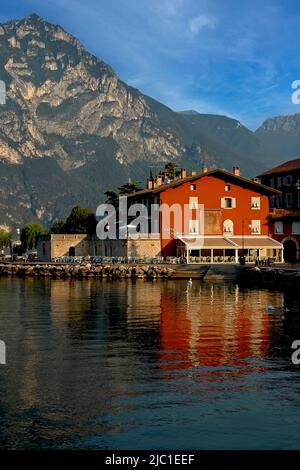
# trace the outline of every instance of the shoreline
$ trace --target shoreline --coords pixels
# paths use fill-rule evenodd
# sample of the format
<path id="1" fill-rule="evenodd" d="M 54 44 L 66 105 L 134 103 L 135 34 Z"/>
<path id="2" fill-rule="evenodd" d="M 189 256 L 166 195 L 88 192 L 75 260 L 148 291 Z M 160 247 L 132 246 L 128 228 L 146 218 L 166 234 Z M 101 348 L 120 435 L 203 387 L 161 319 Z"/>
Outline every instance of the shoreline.
<path id="1" fill-rule="evenodd" d="M 92 264 L 87 262 L 83 264 L 59 263 L 0 263 L 0 277 L 4 276 L 29 277 L 56 279 L 102 279 L 113 280 L 118 279 L 173 280 L 218 281 L 237 280 L 243 267 L 234 265 L 181 265 L 159 264 Z"/>
<path id="2" fill-rule="evenodd" d="M 22 264 L 4 263 L 0 265 L 0 277 L 5 276 L 28 277 L 46 278 L 55 279 L 79 279 L 124 279 L 171 279 L 174 270 L 169 267 L 158 265 L 95 265 L 88 263 L 84 265 L 74 264 Z"/>
<path id="3" fill-rule="evenodd" d="M 114 264 L 106 264 L 100 265 L 88 263 L 82 264 L 26 263 L 0 263 L 0 277 L 5 277 L 12 276 L 21 278 L 32 277 L 37 278 L 60 279 L 74 279 L 78 280 L 89 279 L 107 280 L 128 279 L 157 280 L 187 280 L 191 279 L 201 281 L 224 281 L 233 280 L 238 283 L 241 287 L 249 287 L 275 289 L 284 289 L 288 287 L 300 287 L 300 271 L 299 267 L 264 267 L 242 266 L 206 265 L 208 266 L 192 265 L 178 266 L 147 264 L 142 265 Z"/>
<path id="4" fill-rule="evenodd" d="M 277 290 L 284 290 L 288 288 L 293 288 L 300 287 L 300 269 L 298 268 L 267 267 L 263 268 L 253 267 L 245 267 L 240 273 L 238 280 L 239 286 L 246 287 L 265 288 Z"/>

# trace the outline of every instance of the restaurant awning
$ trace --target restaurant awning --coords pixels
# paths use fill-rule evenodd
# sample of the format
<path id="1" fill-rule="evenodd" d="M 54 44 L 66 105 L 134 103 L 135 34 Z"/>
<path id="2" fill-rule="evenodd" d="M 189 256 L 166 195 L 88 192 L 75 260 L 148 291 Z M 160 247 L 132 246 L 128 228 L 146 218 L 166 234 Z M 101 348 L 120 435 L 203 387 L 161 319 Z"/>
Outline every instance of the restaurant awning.
<path id="1" fill-rule="evenodd" d="M 226 238 L 221 236 L 217 237 L 205 237 L 184 237 L 178 239 L 189 249 L 235 249 L 236 245 Z"/>
<path id="2" fill-rule="evenodd" d="M 183 237 L 179 238 L 179 242 L 183 245 L 188 249 L 241 249 L 243 248 L 248 249 L 269 248 L 274 249 L 278 249 L 283 248 L 283 245 L 279 242 L 275 240 L 270 237 L 264 236 L 257 236 L 233 237 L 235 236 L 229 238 L 220 236 L 199 236 L 197 237 Z"/>
<path id="3" fill-rule="evenodd" d="M 240 248 L 250 249 L 267 248 L 274 249 L 278 249 L 283 248 L 283 245 L 279 242 L 275 240 L 270 237 L 264 236 L 247 236 L 243 237 L 231 237 L 230 240 Z"/>

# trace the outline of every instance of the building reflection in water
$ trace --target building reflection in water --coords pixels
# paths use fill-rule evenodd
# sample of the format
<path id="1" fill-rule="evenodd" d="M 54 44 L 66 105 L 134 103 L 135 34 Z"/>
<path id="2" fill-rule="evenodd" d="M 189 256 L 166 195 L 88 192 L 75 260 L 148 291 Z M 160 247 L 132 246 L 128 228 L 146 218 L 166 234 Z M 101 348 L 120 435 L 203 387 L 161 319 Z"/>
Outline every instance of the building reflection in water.
<path id="1" fill-rule="evenodd" d="M 127 286 L 128 303 L 127 308 L 127 323 L 126 328 L 128 340 L 138 343 L 143 350 L 151 347 L 157 349 L 160 369 L 165 371 L 188 370 L 197 367 L 234 367 L 233 374 L 242 374 L 257 370 L 263 370 L 256 360 L 256 370 L 248 366 L 252 359 L 264 360 L 269 357 L 272 338 L 278 334 L 276 324 L 281 324 L 284 307 L 283 293 L 264 290 L 240 290 L 237 285 L 220 283 L 200 283 L 194 281 L 191 287 L 185 281 L 148 284 L 140 283 Z M 266 308 L 269 304 L 274 306 L 274 313 L 269 313 Z M 155 344 L 158 336 L 160 344 Z"/>
<path id="2" fill-rule="evenodd" d="M 170 285 L 162 291 L 161 302 L 161 320 L 160 324 L 162 369 L 186 369 L 197 366 L 243 366 L 248 359 L 252 357 L 264 358 L 269 353 L 270 329 L 270 317 L 265 308 L 270 302 L 274 303 L 274 295 L 266 291 L 256 291 L 240 292 L 237 285 L 229 285 L 222 283 L 194 285 L 194 283 L 184 291 Z M 278 294 L 275 300 L 281 309 L 282 303 L 281 294 Z"/>
<path id="3" fill-rule="evenodd" d="M 3 442 L 16 447 L 19 433 L 23 432 L 22 442 L 24 446 L 54 445 L 96 436 L 113 436 L 126 431 L 126 416 L 130 420 L 133 412 L 149 408 L 149 395 L 158 409 L 171 386 L 170 404 L 175 390 L 180 396 L 179 404 L 188 398 L 190 387 L 196 384 L 194 389 L 197 400 L 211 400 L 211 389 L 224 388 L 232 393 L 242 387 L 240 378 L 264 371 L 273 363 L 291 355 L 290 345 L 293 339 L 300 339 L 299 303 L 297 293 L 283 293 L 264 290 L 241 290 L 234 284 L 194 282 L 189 288 L 186 282 L 138 282 L 58 281 L 31 279 L 8 279 L 0 279 L 0 311 L 1 337 L 8 345 L 9 361 L 0 378 L 2 397 L 1 412 L 3 417 Z M 268 305 L 275 307 L 272 312 L 265 311 Z M 242 392 L 253 385 L 246 382 Z"/>

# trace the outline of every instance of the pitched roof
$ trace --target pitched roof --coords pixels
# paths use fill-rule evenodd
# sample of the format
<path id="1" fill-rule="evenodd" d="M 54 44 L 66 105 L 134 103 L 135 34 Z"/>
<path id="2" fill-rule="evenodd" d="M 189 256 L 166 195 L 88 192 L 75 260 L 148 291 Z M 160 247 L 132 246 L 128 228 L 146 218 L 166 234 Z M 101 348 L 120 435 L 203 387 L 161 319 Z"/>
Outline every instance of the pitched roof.
<path id="1" fill-rule="evenodd" d="M 150 193 L 157 194 L 166 190 L 170 188 L 174 188 L 182 185 L 188 182 L 192 182 L 204 177 L 209 176 L 221 176 L 228 181 L 233 181 L 237 183 L 237 184 L 249 186 L 258 192 L 262 193 L 266 193 L 270 195 L 281 194 L 281 191 L 274 189 L 270 187 L 241 176 L 236 175 L 226 170 L 217 168 L 211 170 L 183 178 L 177 179 L 167 184 L 163 184 L 153 189 L 146 189 L 127 195 L 130 197 L 142 195 Z"/>
<path id="2" fill-rule="evenodd" d="M 300 170 L 300 157 L 299 159 L 291 160 L 280 165 L 276 167 L 270 169 L 259 175 L 258 176 L 260 177 L 268 175 L 276 174 L 293 171 L 298 170 Z"/>

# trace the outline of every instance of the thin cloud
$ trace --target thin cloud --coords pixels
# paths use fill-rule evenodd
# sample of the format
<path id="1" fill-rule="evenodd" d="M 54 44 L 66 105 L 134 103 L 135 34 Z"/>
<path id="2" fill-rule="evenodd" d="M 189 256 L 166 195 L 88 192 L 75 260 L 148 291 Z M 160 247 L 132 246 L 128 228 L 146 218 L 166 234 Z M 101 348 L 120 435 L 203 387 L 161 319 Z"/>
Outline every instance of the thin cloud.
<path id="1" fill-rule="evenodd" d="M 217 21 L 215 17 L 204 14 L 201 14 L 201 15 L 191 18 L 189 22 L 189 29 L 192 34 L 197 35 L 202 29 L 206 28 L 210 29 L 214 29 L 217 23 Z"/>

